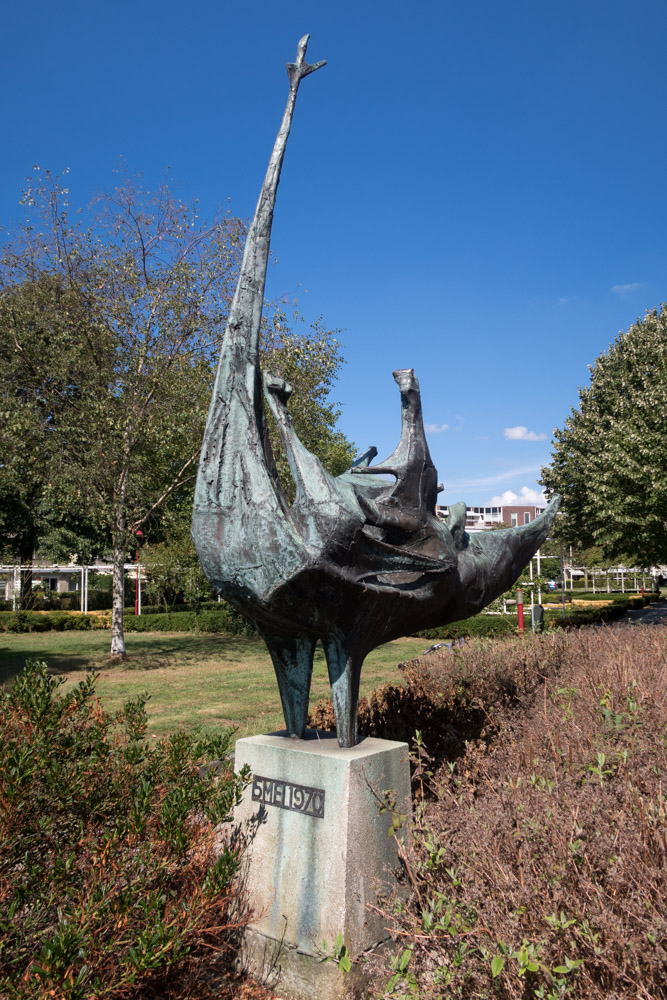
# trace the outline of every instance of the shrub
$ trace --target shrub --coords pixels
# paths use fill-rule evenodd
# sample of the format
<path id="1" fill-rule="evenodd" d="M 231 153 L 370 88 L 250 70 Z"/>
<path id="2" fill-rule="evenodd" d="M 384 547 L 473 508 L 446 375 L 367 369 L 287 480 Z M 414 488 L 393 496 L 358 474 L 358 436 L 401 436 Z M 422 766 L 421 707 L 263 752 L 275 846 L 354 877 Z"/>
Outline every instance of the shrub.
<path id="1" fill-rule="evenodd" d="M 51 630 L 86 630 L 96 626 L 91 616 L 55 611 L 46 613 L 23 611 L 15 612 L 0 612 L 0 630 L 16 633 L 27 632 L 39 632 Z"/>
<path id="2" fill-rule="evenodd" d="M 565 636 L 557 633 L 542 642 L 531 636 L 478 641 L 447 651 L 430 653 L 398 666 L 404 671 L 404 684 L 386 684 L 359 702 L 359 735 L 411 742 L 418 729 L 431 752 L 439 754 L 454 752 L 464 747 L 466 741 L 478 739 L 498 705 L 516 704 L 538 686 L 546 674 L 556 673 L 561 665 Z M 335 721 L 331 699 L 325 699 L 316 704 L 309 716 L 308 725 L 325 731 L 335 731 Z"/>
<path id="3" fill-rule="evenodd" d="M 588 601 L 597 602 L 605 600 L 614 600 L 618 599 L 623 600 L 633 598 L 641 598 L 641 594 L 637 593 L 631 593 L 627 591 L 624 593 L 614 590 L 608 593 L 605 589 L 598 588 L 596 592 L 588 591 L 575 591 L 566 590 L 566 602 L 573 600 L 578 602 L 583 601 Z M 562 601 L 562 591 L 542 591 L 543 603 L 556 603 L 560 604 Z M 645 598 L 648 602 L 656 596 L 647 591 Z"/>
<path id="4" fill-rule="evenodd" d="M 231 881 L 239 865 L 239 850 L 229 841 L 224 846 L 215 826 L 228 821 L 231 808 L 238 802 L 245 778 L 235 776 L 227 759 L 230 735 L 212 736 L 178 733 L 149 747 L 146 742 L 145 697 L 129 703 L 115 718 L 104 713 L 95 695 L 95 675 L 90 675 L 68 694 L 59 694 L 61 679 L 50 676 L 44 663 L 29 662 L 24 672 L 0 698 L 0 869 L 3 874 L 0 901 L 0 996 L 13 1000 L 54 996 L 63 1000 L 120 996 L 154 978 L 164 968 L 185 959 L 200 944 L 209 940 L 225 946 L 225 928 L 239 919 L 239 905 L 231 896 Z M 213 759 L 220 762 L 218 769 L 202 766 Z"/>
<path id="5" fill-rule="evenodd" d="M 595 1000 L 663 997 L 667 963 L 666 820 L 662 777 L 666 771 L 667 677 L 665 629 L 638 626 L 617 626 L 467 647 L 445 655 L 433 655 L 420 662 L 417 682 L 434 697 L 449 691 L 472 707 L 477 699 L 483 718 L 475 738 L 440 741 L 437 754 L 419 738 L 413 760 L 416 817 L 403 847 L 407 894 L 382 906 L 397 946 L 391 969 L 385 969 L 374 996 L 541 998 L 550 1000 L 568 996 Z M 421 721 L 426 731 L 431 725 L 427 699 Z"/>
<path id="6" fill-rule="evenodd" d="M 221 602 L 221 604 L 213 605 L 213 609 L 208 611 L 202 610 L 196 621 L 197 630 L 205 632 L 222 632 L 233 635 L 255 636 L 257 633 L 254 625 L 231 606 L 225 602 Z"/>
<path id="7" fill-rule="evenodd" d="M 511 615 L 507 616 L 501 615 L 479 614 L 468 619 L 433 629 L 419 631 L 413 634 L 417 637 L 433 640 L 456 640 L 462 638 L 482 638 L 486 637 L 516 634 L 517 628 L 516 616 Z"/>
<path id="8" fill-rule="evenodd" d="M 548 610 L 545 616 L 551 628 L 561 628 L 570 629 L 588 625 L 615 621 L 623 617 L 629 609 L 640 608 L 651 602 L 649 599 L 638 596 L 632 597 L 616 597 L 612 603 L 590 608 L 575 608 L 568 611 L 567 616 L 563 619 L 559 612 L 552 610 Z"/>
<path id="9" fill-rule="evenodd" d="M 212 610 L 197 613 L 192 610 L 174 612 L 154 609 L 150 614 L 135 615 L 127 612 L 124 616 L 124 627 L 127 632 L 151 632 L 158 631 L 181 632 L 208 632 L 250 636 L 257 635 L 254 626 L 232 607 L 224 602 L 211 602 Z M 14 612 L 0 612 L 0 630 L 10 632 L 35 632 L 51 630 L 78 630 L 110 628 L 110 614 L 85 615 L 65 611 L 39 612 L 18 611 Z"/>
<path id="10" fill-rule="evenodd" d="M 164 631 L 187 632 L 196 631 L 228 634 L 233 635 L 256 635 L 255 627 L 229 605 L 222 603 L 214 611 L 203 611 L 198 614 L 194 611 L 168 612 L 156 614 L 124 615 L 124 625 L 126 630 L 140 632 Z"/>
<path id="11" fill-rule="evenodd" d="M 213 600 L 199 602 L 198 609 L 184 603 L 166 606 L 163 604 L 151 604 L 144 602 L 142 605 L 142 614 L 157 614 L 172 613 L 184 611 L 195 611 L 198 613 L 201 611 L 221 611 L 232 607 L 226 603 L 228 602 Z"/>
<path id="12" fill-rule="evenodd" d="M 112 607 L 112 596 L 110 590 L 89 589 L 87 597 L 87 606 L 89 611 L 98 610 L 110 610 Z M 81 595 L 80 591 L 70 591 L 59 595 L 60 610 L 68 610 L 77 611 L 81 609 Z"/>
<path id="13" fill-rule="evenodd" d="M 194 630 L 196 616 L 194 611 L 181 612 L 158 614 L 142 614 L 138 616 L 131 614 L 124 614 L 124 628 L 126 632 L 143 632 L 166 631 L 186 632 Z"/>

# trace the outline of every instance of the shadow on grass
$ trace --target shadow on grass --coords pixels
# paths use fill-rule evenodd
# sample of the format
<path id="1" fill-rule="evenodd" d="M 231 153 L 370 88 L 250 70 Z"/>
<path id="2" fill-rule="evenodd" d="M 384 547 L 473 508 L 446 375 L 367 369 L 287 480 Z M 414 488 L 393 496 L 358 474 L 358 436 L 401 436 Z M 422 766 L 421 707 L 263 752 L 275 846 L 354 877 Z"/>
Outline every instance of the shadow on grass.
<path id="1" fill-rule="evenodd" d="M 269 657 L 262 641 L 256 638 L 236 636 L 150 633 L 126 635 L 127 656 L 125 660 L 110 660 L 110 633 L 52 633 L 3 635 L 0 644 L 0 683 L 7 683 L 21 673 L 27 660 L 46 661 L 52 673 L 100 671 L 119 666 L 127 670 L 147 671 L 167 668 L 171 665 L 180 667 L 190 665 L 198 660 L 219 658 L 227 663 L 239 662 L 251 655 Z"/>
<path id="2" fill-rule="evenodd" d="M 33 660 L 46 661 L 52 672 L 57 673 L 75 670 L 85 671 L 99 668 L 92 664 L 90 658 L 84 656 L 76 657 L 69 654 L 56 654 L 48 653 L 42 648 L 33 649 L 26 645 L 18 649 L 9 650 L 0 646 L 0 683 L 5 684 L 11 681 L 23 671 L 27 660 Z"/>

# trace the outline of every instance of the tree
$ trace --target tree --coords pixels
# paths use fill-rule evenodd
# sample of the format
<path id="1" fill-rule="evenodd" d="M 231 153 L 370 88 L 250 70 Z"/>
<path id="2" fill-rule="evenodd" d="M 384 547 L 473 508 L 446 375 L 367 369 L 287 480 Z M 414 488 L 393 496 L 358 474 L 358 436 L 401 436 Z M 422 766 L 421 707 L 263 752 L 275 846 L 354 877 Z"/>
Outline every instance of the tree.
<path id="1" fill-rule="evenodd" d="M 190 494 L 183 503 L 169 509 L 161 520 L 159 527 L 159 541 L 151 541 L 144 548 L 141 557 L 147 576 L 145 591 L 153 603 L 161 604 L 168 610 L 181 601 L 198 611 L 202 601 L 215 597 L 215 592 L 203 572 L 190 535 L 190 527 L 192 516 L 192 498 Z"/>
<path id="2" fill-rule="evenodd" d="M 355 455 L 354 447 L 336 427 L 340 411 L 328 397 L 342 363 L 339 345 L 331 331 L 325 329 L 320 321 L 316 321 L 307 332 L 294 332 L 282 308 L 272 312 L 264 326 L 262 341 L 263 368 L 286 379 L 293 387 L 290 409 L 300 439 L 310 451 L 317 455 L 332 475 L 339 475 L 350 468 Z M 191 528 L 194 481 L 178 504 L 173 506 L 161 521 L 158 533 L 152 535 L 141 556 L 148 572 L 147 593 L 167 606 L 181 599 L 196 608 L 202 601 L 213 595 L 213 589 L 203 573 L 190 533 Z M 269 433 L 279 475 L 289 499 L 294 498 L 295 488 L 273 418 L 268 414 Z M 296 309 L 292 320 L 297 324 L 301 319 Z"/>
<path id="3" fill-rule="evenodd" d="M 0 265 L 0 404 L 4 417 L 0 430 L 0 494 L 8 497 L 13 514 L 0 521 L 0 539 L 27 561 L 35 546 L 56 558 L 67 559 L 74 552 L 87 561 L 93 552 L 111 550 L 113 562 L 112 656 L 124 656 L 123 613 L 123 564 L 135 547 L 134 535 L 151 524 L 151 535 L 161 541 L 160 519 L 165 510 L 189 508 L 215 367 L 243 248 L 246 225 L 228 215 L 210 227 L 199 222 L 196 204 L 190 207 L 177 200 L 165 182 L 154 196 L 125 177 L 114 192 L 97 200 L 87 228 L 69 216 L 66 188 L 47 173 L 25 192 L 29 218 L 19 233 L 6 241 Z M 296 420 L 307 423 L 333 466 L 350 463 L 351 446 L 335 429 L 337 411 L 325 400 L 341 359 L 333 334 L 318 327 L 308 335 L 293 334 L 281 310 L 266 327 L 267 357 L 280 362 L 293 379 L 298 400 L 309 392 L 316 402 L 296 403 L 304 412 Z"/>
<path id="4" fill-rule="evenodd" d="M 308 450 L 317 456 L 332 475 L 337 476 L 349 469 L 355 457 L 355 446 L 336 427 L 340 412 L 335 403 L 330 402 L 329 395 L 343 362 L 340 352 L 340 346 L 333 333 L 323 326 L 321 319 L 312 324 L 307 335 L 294 331 L 282 309 L 276 309 L 265 323 L 261 341 L 262 369 L 285 379 L 294 389 L 289 407 L 299 439 Z M 294 496 L 294 486 L 277 429 L 269 411 L 267 415 L 272 447 L 279 473 L 289 499 Z M 301 318 L 295 308 L 293 319 L 295 324 L 300 324 Z"/>
<path id="5" fill-rule="evenodd" d="M 200 415 L 207 407 L 206 385 L 219 331 L 232 293 L 244 231 L 243 223 L 228 217 L 212 227 L 199 226 L 196 210 L 176 200 L 165 183 L 153 197 L 126 179 L 113 193 L 98 200 L 88 228 L 69 219 L 66 188 L 48 174 L 28 188 L 24 201 L 30 214 L 19 235 L 5 244 L 2 262 L 2 390 L 7 416 L 2 437 L 7 454 L 5 480 L 22 490 L 28 466 L 33 534 L 64 555 L 81 549 L 86 533 L 113 549 L 112 655 L 123 655 L 123 566 L 133 534 L 190 478 L 197 459 Z"/>
<path id="6" fill-rule="evenodd" d="M 40 274 L 31 282 L 3 290 L 0 299 L 0 398 L 3 412 L 0 425 L 0 549 L 4 560 L 14 558 L 24 565 L 31 563 L 34 550 L 48 531 L 49 492 L 52 488 L 53 462 L 57 454 L 57 429 L 62 430 L 72 410 L 71 402 L 80 379 L 77 348 L 82 338 L 82 324 L 89 338 L 95 338 L 96 332 L 77 295 L 66 291 L 58 275 Z M 70 547 L 90 556 L 84 541 L 87 532 L 77 513 L 72 514 L 69 533 L 78 534 L 78 545 Z M 31 594 L 31 573 L 22 576 L 21 605 L 28 606 Z"/>
<path id="7" fill-rule="evenodd" d="M 555 430 L 551 466 L 542 469 L 542 482 L 549 493 L 562 493 L 565 529 L 570 540 L 582 546 L 603 546 L 606 559 L 626 557 L 640 565 L 667 563 L 667 443 L 665 416 L 667 412 L 667 308 L 650 311 L 617 338 L 590 368 L 591 385 L 579 390 L 579 409 L 573 409 L 562 430 Z"/>

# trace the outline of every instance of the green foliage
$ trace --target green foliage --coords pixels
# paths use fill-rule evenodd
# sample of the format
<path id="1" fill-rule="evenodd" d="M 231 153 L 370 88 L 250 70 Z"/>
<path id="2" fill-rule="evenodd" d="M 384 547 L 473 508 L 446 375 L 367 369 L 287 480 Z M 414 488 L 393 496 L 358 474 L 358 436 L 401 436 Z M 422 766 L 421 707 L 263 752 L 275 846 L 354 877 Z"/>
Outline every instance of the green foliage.
<path id="1" fill-rule="evenodd" d="M 76 553 L 83 562 L 108 550 L 115 565 L 112 653 L 123 655 L 121 566 L 134 552 L 138 528 L 150 536 L 151 550 L 146 557 L 156 578 L 153 586 L 159 599 L 169 604 L 184 598 L 196 607 L 210 594 L 188 537 L 193 485 L 216 363 L 243 250 L 245 224 L 227 215 L 208 226 L 200 221 L 197 204 L 186 205 L 176 198 L 167 181 L 153 194 L 125 176 L 113 192 L 100 198 L 87 217 L 70 215 L 67 187 L 47 172 L 37 174 L 25 193 L 26 221 L 18 233 L 6 239 L 0 263 L 0 495 L 0 547 L 28 562 L 37 546 L 45 556 L 63 560 Z M 293 333 L 283 311 L 275 309 L 264 328 L 265 364 L 289 378 L 295 391 L 291 407 L 301 437 L 335 474 L 350 466 L 353 448 L 335 428 L 338 412 L 327 396 L 342 362 L 336 338 L 318 322 L 308 332 Z"/>
<path id="2" fill-rule="evenodd" d="M 412 948 L 405 948 L 394 956 L 391 963 L 393 974 L 386 985 L 385 992 L 390 996 L 398 996 L 400 990 L 400 995 L 419 997 L 419 989 L 415 976 L 410 972 L 409 968 L 413 953 Z"/>
<path id="3" fill-rule="evenodd" d="M 254 626 L 228 604 L 223 602 L 218 606 L 221 610 L 196 612 L 190 611 L 157 614 L 127 615 L 123 618 L 125 631 L 142 632 L 164 631 L 169 632 L 188 632 L 197 631 L 201 632 L 222 633 L 230 635 L 256 635 Z"/>
<path id="4" fill-rule="evenodd" d="M 249 636 L 256 635 L 255 627 L 226 602 L 215 602 L 214 610 L 165 612 L 137 616 L 128 612 L 124 617 L 124 630 L 131 632 L 202 632 Z M 110 629 L 110 616 L 82 615 L 78 613 L 58 612 L 45 613 L 20 611 L 16 612 L 0 612 L 0 630 L 11 633 L 100 629 Z"/>
<path id="5" fill-rule="evenodd" d="M 176 605 L 182 603 L 198 610 L 204 601 L 214 597 L 214 591 L 204 574 L 190 535 L 190 525 L 192 514 L 192 494 L 188 491 L 185 499 L 163 517 L 160 526 L 161 541 L 146 543 L 141 554 L 141 560 L 146 570 L 146 582 L 143 586 L 147 597 L 155 603 L 163 605 L 165 610 L 174 610 Z"/>
<path id="6" fill-rule="evenodd" d="M 573 409 L 562 430 L 556 430 L 551 465 L 542 470 L 542 482 L 548 491 L 562 493 L 567 536 L 583 545 L 603 546 L 607 558 L 620 558 L 625 555 L 639 565 L 667 563 L 667 443 L 664 416 L 667 411 L 667 308 L 651 311 L 616 338 L 607 352 L 602 353 L 591 367 L 591 385 L 579 390 L 579 409 Z"/>
<path id="7" fill-rule="evenodd" d="M 612 603 L 597 607 L 577 608 L 567 608 L 566 617 L 562 619 L 562 611 L 548 610 L 545 618 L 550 628 L 578 628 L 583 626 L 615 621 L 621 618 L 631 609 L 639 609 L 650 603 L 650 597 L 632 596 L 623 597 L 617 596 Z"/>
<path id="8" fill-rule="evenodd" d="M 51 612 L 47 613 L 18 611 L 16 612 L 0 612 L 0 630 L 12 633 L 54 631 L 88 630 L 97 627 L 109 627 L 109 621 L 104 622 L 92 616 L 62 612 Z"/>
<path id="9" fill-rule="evenodd" d="M 181 959 L 209 935 L 218 939 L 235 916 L 229 888 L 240 862 L 238 849 L 222 845 L 215 826 L 228 820 L 246 779 L 236 775 L 225 763 L 231 737 L 176 733 L 170 739 L 147 746 L 145 698 L 130 703 L 114 718 L 103 712 L 95 695 L 95 675 L 90 675 L 66 695 L 60 693 L 61 680 L 50 676 L 44 663 L 29 662 L 24 672 L 0 698 L 0 865 L 4 875 L 0 904 L 0 994 L 10 1000 L 56 996 L 64 1000 L 120 996 Z M 217 767 L 203 766 L 221 760 Z"/>
<path id="10" fill-rule="evenodd" d="M 202 632 L 249 636 L 257 635 L 254 625 L 225 601 L 209 601 L 200 603 L 199 611 L 184 605 L 175 605 L 173 609 L 161 607 L 150 608 L 139 616 L 129 611 L 124 615 L 124 630 L 134 632 Z M 57 611 L 46 612 L 20 611 L 0 611 L 0 630 L 8 632 L 32 632 L 107 629 L 111 626 L 109 617 L 75 612 Z M 415 635 L 428 640 L 456 641 L 462 639 L 483 639 L 517 634 L 516 616 L 480 615 L 473 618 L 438 629 L 421 631 Z M 566 618 L 562 619 L 560 610 L 547 610 L 545 619 L 551 628 L 569 628 L 615 620 L 622 617 L 629 609 L 640 608 L 651 602 L 651 596 L 628 595 L 616 597 L 613 602 L 600 607 L 572 608 L 568 606 Z M 530 627 L 528 606 L 526 612 L 526 628 Z M 596 595 L 590 595 L 591 604 Z"/>
<path id="11" fill-rule="evenodd" d="M 339 345 L 333 332 L 326 329 L 320 319 L 313 323 L 307 336 L 293 331 L 284 311 L 277 310 L 267 321 L 262 332 L 262 368 L 285 379 L 294 389 L 288 405 L 296 431 L 305 447 L 319 458 L 330 473 L 335 476 L 349 469 L 355 457 L 354 447 L 336 427 L 340 411 L 328 397 L 343 364 Z M 268 414 L 272 447 L 281 480 L 289 497 L 293 498 L 294 488 L 284 452 L 271 415 Z M 301 324 L 301 317 L 295 308 L 293 315 L 293 324 Z"/>
<path id="12" fill-rule="evenodd" d="M 344 942 L 343 934 L 339 932 L 336 938 L 331 952 L 329 952 L 329 947 L 326 940 L 322 940 L 322 949 L 324 955 L 321 962 L 335 962 L 342 973 L 348 973 L 351 969 L 351 960 L 350 960 L 347 947 Z"/>
<path id="13" fill-rule="evenodd" d="M 89 588 L 87 594 L 87 606 L 89 611 L 102 610 L 110 610 L 112 605 L 111 593 L 110 588 L 106 590 L 93 589 Z M 80 610 L 81 606 L 81 591 L 70 591 L 54 597 L 51 595 L 50 602 L 61 610 Z"/>
<path id="14" fill-rule="evenodd" d="M 439 628 L 424 630 L 414 633 L 414 635 L 431 640 L 456 640 L 464 638 L 482 638 L 494 636 L 510 635 L 516 633 L 516 616 L 509 616 L 480 614 L 463 621 L 448 624 Z"/>
<path id="15" fill-rule="evenodd" d="M 154 196 L 125 177 L 113 193 L 99 199 L 89 216 L 90 226 L 69 215 L 68 190 L 47 172 L 38 174 L 24 195 L 27 218 L 19 233 L 6 240 L 0 264 L 0 398 L 2 402 L 0 492 L 12 491 L 21 499 L 24 480 L 31 490 L 23 506 L 30 509 L 32 538 L 45 554 L 61 560 L 75 553 L 86 562 L 99 550 L 111 549 L 117 568 L 126 560 L 134 531 L 163 507 L 192 476 L 208 401 L 210 374 L 224 316 L 233 292 L 245 231 L 242 222 L 226 217 L 211 227 L 202 227 L 195 207 L 178 202 L 165 182 Z M 122 593 L 115 593 L 116 652 L 122 652 Z M 11 525 L 5 527 L 4 541 L 11 537 Z"/>

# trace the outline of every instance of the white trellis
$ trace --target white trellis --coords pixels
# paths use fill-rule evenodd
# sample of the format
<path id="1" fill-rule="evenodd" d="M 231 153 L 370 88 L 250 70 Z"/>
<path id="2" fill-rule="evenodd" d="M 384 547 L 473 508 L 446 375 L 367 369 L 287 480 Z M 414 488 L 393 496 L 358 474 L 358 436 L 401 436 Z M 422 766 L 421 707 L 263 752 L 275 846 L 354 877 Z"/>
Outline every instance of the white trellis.
<path id="1" fill-rule="evenodd" d="M 0 565 L 0 574 L 9 576 L 11 582 L 12 608 L 16 610 L 20 600 L 21 586 L 21 576 L 22 572 L 43 574 L 56 573 L 73 575 L 80 574 L 81 613 L 87 613 L 88 609 L 89 575 L 90 571 L 110 575 L 113 570 L 112 563 L 97 563 L 85 565 L 73 564 L 54 564 L 24 565 L 14 564 Z M 141 614 L 141 584 L 144 568 L 142 564 L 134 562 L 124 564 L 124 573 L 131 572 L 136 575 L 138 613 Z"/>

